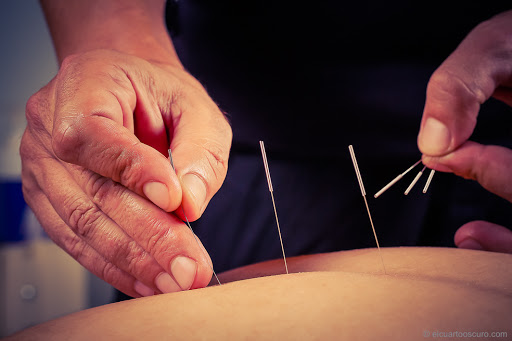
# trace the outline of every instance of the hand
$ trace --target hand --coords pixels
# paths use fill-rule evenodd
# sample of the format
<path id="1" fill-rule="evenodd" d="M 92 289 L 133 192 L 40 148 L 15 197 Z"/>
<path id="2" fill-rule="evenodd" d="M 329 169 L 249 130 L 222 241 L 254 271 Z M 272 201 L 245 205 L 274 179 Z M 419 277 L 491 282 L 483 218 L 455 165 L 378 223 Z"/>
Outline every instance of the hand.
<path id="1" fill-rule="evenodd" d="M 432 75 L 428 85 L 426 102 L 418 140 L 418 145 L 423 155 L 423 164 L 441 171 L 452 172 L 465 178 L 476 180 L 486 189 L 512 202 L 512 178 L 510 171 L 512 167 L 512 151 L 503 147 L 482 145 L 468 140 L 475 127 L 480 105 L 492 96 L 512 106 L 512 46 L 510 38 L 512 31 L 512 11 L 508 11 L 478 25 Z M 477 241 L 482 248 L 491 251 L 508 252 L 512 253 L 512 232 L 496 225 L 480 221 L 466 224 L 456 233 L 455 240 L 458 246 L 464 246 L 463 240 L 470 237 Z"/>
<path id="2" fill-rule="evenodd" d="M 211 278 L 210 261 L 204 248 L 200 247 L 187 226 L 170 212 L 178 209 L 181 203 L 190 221 L 198 218 L 225 178 L 232 132 L 225 118 L 200 84 L 179 65 L 151 62 L 129 55 L 107 50 L 97 50 L 68 57 L 63 63 L 57 76 L 29 100 L 26 111 L 28 125 L 21 143 L 23 189 L 26 200 L 51 238 L 89 270 L 128 295 L 136 297 L 206 286 Z M 177 175 L 173 170 L 166 156 L 169 145 L 172 150 Z"/>

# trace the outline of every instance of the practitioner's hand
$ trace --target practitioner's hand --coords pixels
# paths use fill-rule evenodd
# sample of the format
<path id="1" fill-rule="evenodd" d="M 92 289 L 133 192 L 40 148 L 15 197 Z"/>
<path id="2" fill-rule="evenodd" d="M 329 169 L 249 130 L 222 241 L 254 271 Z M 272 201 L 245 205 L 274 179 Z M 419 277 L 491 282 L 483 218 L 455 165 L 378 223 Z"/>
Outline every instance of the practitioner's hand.
<path id="1" fill-rule="evenodd" d="M 426 102 L 418 140 L 418 145 L 423 155 L 423 162 L 429 167 L 442 171 L 452 172 L 465 178 L 476 180 L 486 189 L 512 202 L 512 151 L 503 147 L 479 144 L 468 140 L 474 129 L 481 104 L 492 96 L 512 106 L 512 10 L 501 14 L 477 26 L 433 74 L 428 85 Z M 479 221 L 466 224 L 458 231 L 455 237 L 456 244 L 461 247 L 481 248 L 486 250 L 512 253 L 512 231 L 489 223 Z"/>
<path id="2" fill-rule="evenodd" d="M 231 139 L 231 129 L 224 116 L 197 80 L 184 71 L 181 65 L 152 62 L 123 53 L 105 50 L 96 50 L 65 58 L 57 76 L 29 100 L 26 111 L 28 124 L 20 148 L 23 166 L 22 177 L 25 198 L 51 238 L 89 270 L 125 293 L 135 296 L 207 286 L 211 277 L 210 259 L 189 230 L 172 212 L 176 210 L 180 215 L 182 206 L 190 220 L 198 219 L 225 178 Z M 172 150 L 177 176 L 166 157 L 169 145 Z"/>

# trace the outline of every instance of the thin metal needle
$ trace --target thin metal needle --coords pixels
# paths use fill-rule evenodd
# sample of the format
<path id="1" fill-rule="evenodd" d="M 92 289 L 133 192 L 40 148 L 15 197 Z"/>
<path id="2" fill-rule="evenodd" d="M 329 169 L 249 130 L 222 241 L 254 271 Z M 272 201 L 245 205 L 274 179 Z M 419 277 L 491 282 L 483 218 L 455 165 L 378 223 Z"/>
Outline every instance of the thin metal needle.
<path id="1" fill-rule="evenodd" d="M 382 264 L 384 272 L 384 274 L 387 274 L 383 259 L 382 253 L 380 249 L 380 247 L 372 219 L 369 208 L 366 198 L 366 194 L 362 180 L 362 179 L 358 166 L 353 147 L 352 145 L 349 145 L 349 150 L 355 170 L 361 191 L 366 207 L 367 211 L 370 221 L 372 229 L 375 239 L 378 250 Z"/>
<path id="2" fill-rule="evenodd" d="M 428 189 L 433 177 L 435 173 L 435 171 L 433 168 L 430 173 L 426 183 L 423 189 L 423 193 L 426 193 Z"/>
<path id="3" fill-rule="evenodd" d="M 203 247 L 202 248 L 198 238 L 194 232 L 188 219 L 185 213 L 183 206 L 182 207 L 182 212 L 185 219 L 185 221 L 187 225 L 191 231 L 192 232 L 197 244 L 198 244 L 199 248 L 203 250 L 204 255 L 208 258 L 208 256 L 205 251 Z M 172 167 L 175 172 L 176 172 L 172 156 L 171 149 L 168 149 L 169 159 Z M 210 264 L 210 267 L 219 285 L 221 285 L 221 283 L 216 273 L 213 268 L 213 264 Z"/>
<path id="4" fill-rule="evenodd" d="M 374 195 L 374 199 L 378 197 L 397 182 L 410 171 L 418 165 L 421 161 L 421 159 L 418 161 L 413 165 L 407 169 L 407 170 L 400 174 L 394 179 Z"/>
<path id="5" fill-rule="evenodd" d="M 263 141 L 259 141 L 263 160 L 268 185 L 272 200 L 277 226 L 283 257 L 285 268 L 287 274 L 289 273 L 284 249 L 279 222 L 276 207 L 274 198 L 273 194 L 273 190 L 267 158 Z"/>
<path id="6" fill-rule="evenodd" d="M 426 168 L 426 166 L 424 166 L 422 170 L 418 173 L 409 186 L 404 193 L 406 195 L 408 195 L 410 191 L 414 186 L 422 175 L 424 171 Z"/>

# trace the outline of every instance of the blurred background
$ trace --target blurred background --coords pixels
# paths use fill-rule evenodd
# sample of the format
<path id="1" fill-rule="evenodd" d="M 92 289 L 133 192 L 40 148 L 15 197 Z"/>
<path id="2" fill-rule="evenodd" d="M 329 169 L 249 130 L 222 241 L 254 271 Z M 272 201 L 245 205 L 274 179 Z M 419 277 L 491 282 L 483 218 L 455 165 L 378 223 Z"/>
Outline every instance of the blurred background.
<path id="1" fill-rule="evenodd" d="M 254 44 L 261 31 L 253 30 L 254 38 L 246 39 L 244 30 L 236 30 L 248 18 L 254 18 L 254 27 L 259 27 L 259 17 L 246 8 L 245 2 L 221 1 L 224 7 L 213 1 L 176 1 L 168 1 L 168 16 L 175 22 L 173 40 L 188 69 L 203 82 L 220 106 L 228 112 L 237 137 L 237 159 L 231 158 L 228 179 L 201 221 L 194 226 L 220 271 L 262 260 L 280 257 L 281 250 L 272 227 L 274 216 L 271 209 L 257 142 L 260 138 L 273 149 L 278 166 L 273 169 L 274 188 L 280 187 L 284 205 L 280 205 L 280 218 L 292 226 L 295 246 L 288 248 L 288 255 L 373 246 L 374 241 L 369 229 L 357 230 L 352 227 L 367 226 L 368 222 L 346 145 L 357 145 L 359 164 L 370 172 L 365 181 L 366 188 L 377 190 L 419 157 L 415 141 L 423 105 L 426 85 L 431 73 L 477 23 L 510 6 L 503 1 L 489 6 L 464 2 L 464 11 L 459 10 L 461 2 L 449 3 L 433 2 L 386 10 L 397 18 L 396 25 L 380 12 L 388 5 L 381 2 L 370 14 L 366 3 L 354 2 L 343 18 L 349 26 L 360 19 L 352 13 L 363 13 L 373 25 L 360 22 L 353 38 L 351 30 L 343 31 L 343 49 L 335 49 L 330 41 L 335 35 L 316 36 L 325 27 L 343 22 L 329 12 L 325 24 L 313 28 L 324 8 L 295 6 L 307 19 L 305 29 L 294 35 L 280 15 L 284 13 L 294 26 L 302 27 L 303 16 L 289 15 L 287 2 L 277 2 L 268 16 L 272 19 L 265 33 L 272 41 L 263 47 Z M 65 314 L 110 302 L 114 294 L 112 287 L 92 275 L 50 241 L 23 199 L 20 180 L 21 164 L 18 149 L 25 126 L 25 105 L 29 97 L 53 78 L 58 68 L 49 33 L 38 0 L 0 0 L 0 204 L 0 337 Z M 381 246 L 416 245 L 452 246 L 455 229 L 468 221 L 482 219 L 512 227 L 509 202 L 485 191 L 476 183 L 449 175 L 437 175 L 428 196 L 405 197 L 397 190 L 387 192 L 386 204 L 372 207 L 372 216 L 386 232 L 380 236 Z M 475 141 L 511 147 L 512 109 L 497 101 L 488 101 L 474 136 Z M 269 57 L 283 41 L 302 52 L 304 33 L 310 42 L 318 40 L 311 53 L 324 49 L 330 57 L 325 66 L 322 53 L 316 59 L 307 53 L 290 64 L 287 49 L 282 49 L 275 65 Z M 294 117 L 296 112 L 323 113 L 314 120 L 295 121 L 292 127 L 285 118 Z M 268 71 L 261 74 L 258 67 L 250 74 L 252 60 L 268 60 Z M 319 216 L 326 221 L 343 221 L 343 229 L 329 230 L 329 224 L 319 224 Z M 331 200 L 327 209 L 310 198 L 331 196 L 338 200 Z M 323 138 L 313 143 L 304 137 L 310 130 Z M 385 37 L 390 32 L 397 35 L 399 42 L 391 46 Z M 281 65 L 286 67 L 279 77 L 269 78 Z M 274 37 L 274 22 L 286 30 Z M 264 9 L 266 4 L 254 1 L 249 8 Z M 324 113 L 333 113 L 345 123 L 339 124 Z M 388 25 L 379 35 L 373 35 L 373 28 Z M 305 83 L 315 84 L 315 94 L 301 84 Z M 245 16 L 228 16 L 236 10 L 244 10 Z M 213 246 L 229 242 L 236 249 Z M 431 14 L 439 14 L 439 21 L 433 26 Z M 301 64 L 306 60 L 312 64 L 314 72 Z M 295 85 L 285 92 L 289 76 Z M 370 45 L 356 34 L 374 39 Z M 273 116 L 287 114 L 274 125 Z M 243 49 L 234 49 L 238 41 L 244 42 Z M 454 13 L 458 16 L 457 27 L 451 20 Z M 263 101 L 255 88 L 269 97 Z M 230 20 L 218 21 L 221 14 Z M 404 31 L 402 21 L 411 26 Z M 401 17 L 413 9 L 415 14 Z M 343 199 L 336 198 L 346 189 Z M 244 240 L 239 246 L 231 241 Z M 334 161 L 323 165 L 328 157 Z"/>
<path id="2" fill-rule="evenodd" d="M 0 337 L 65 314 L 110 302 L 113 291 L 111 287 L 91 274 L 55 245 L 45 234 L 31 211 L 24 202 L 21 190 L 21 165 L 18 148 L 26 124 L 25 117 L 25 104 L 30 96 L 50 81 L 57 72 L 58 67 L 51 40 L 38 0 L 1 0 L 0 5 L 0 44 L 1 48 L 0 85 L 0 283 Z"/>

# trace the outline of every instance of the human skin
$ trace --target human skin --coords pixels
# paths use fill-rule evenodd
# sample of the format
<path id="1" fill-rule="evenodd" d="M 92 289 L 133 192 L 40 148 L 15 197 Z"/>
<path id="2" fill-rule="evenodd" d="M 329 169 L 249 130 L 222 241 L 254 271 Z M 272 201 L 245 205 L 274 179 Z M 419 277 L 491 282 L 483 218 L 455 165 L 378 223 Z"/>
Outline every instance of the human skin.
<path id="1" fill-rule="evenodd" d="M 212 274 L 207 253 L 178 219 L 162 212 L 173 212 L 183 218 L 182 211 L 190 221 L 199 218 L 225 178 L 232 133 L 226 119 L 198 81 L 184 70 L 168 35 L 163 18 L 164 0 L 158 0 L 41 0 L 54 42 L 60 66 L 58 75 L 27 102 L 27 127 L 20 146 L 24 197 L 50 237 L 69 254 L 96 275 L 130 296 L 138 297 L 206 286 Z M 459 121 L 471 116 L 458 115 L 452 108 L 468 98 L 458 82 L 450 82 L 450 77 L 458 79 L 457 60 L 466 58 L 464 53 L 454 53 L 446 67 L 442 66 L 429 83 L 425 117 L 438 115 L 449 120 L 454 114 Z M 465 229 L 456 244 L 467 248 L 469 241 L 476 240 L 483 249 L 494 250 L 496 240 L 501 244 L 497 249 L 512 253 L 512 238 L 509 232 L 486 224 L 483 232 L 470 234 Z M 440 141 L 430 132 L 425 132 L 423 126 L 418 143 L 424 155 L 438 155 L 439 151 L 428 149 Z M 497 33 L 496 50 L 481 48 L 479 53 L 506 51 L 506 44 L 498 39 L 510 31 L 506 23 L 492 26 Z M 493 187 L 509 187 L 509 179 L 499 170 Z M 493 69 L 483 67 L 475 83 L 494 77 Z M 169 146 L 173 151 L 177 175 L 165 157 Z M 442 107 L 443 99 L 434 94 L 448 91 L 451 105 Z M 475 30 L 468 41 L 482 42 L 482 36 Z M 451 124 L 450 129 L 467 131 L 467 125 Z M 502 75 L 506 74 L 508 62 L 505 57 L 501 62 Z M 467 134 L 451 143 L 449 148 L 456 148 Z M 122 205 L 133 208 L 128 215 L 123 213 Z M 468 170 L 468 163 L 461 163 L 462 173 Z M 502 159 L 488 154 L 498 165 Z M 424 162 L 432 167 L 432 161 L 426 156 Z M 469 61 L 478 65 L 484 58 Z M 430 109 L 443 107 L 443 113 Z"/>
<path id="2" fill-rule="evenodd" d="M 212 272 L 208 254 L 182 222 L 172 212 L 184 219 L 183 211 L 191 222 L 199 217 L 225 178 L 232 134 L 227 120 L 199 82 L 185 71 L 175 52 L 164 22 L 164 0 L 139 1 L 135 0 L 118 1 L 42 0 L 42 4 L 54 42 L 60 65 L 59 73 L 52 81 L 29 99 L 26 110 L 27 125 L 20 148 L 24 197 L 51 238 L 68 253 L 93 273 L 130 296 L 136 297 L 206 286 L 210 280 Z M 176 174 L 167 159 L 169 147 L 172 151 Z"/>
<path id="3" fill-rule="evenodd" d="M 288 259 L 291 274 L 284 275 L 283 259 L 243 267 L 220 275 L 223 285 L 195 290 L 126 301 L 84 311 L 36 326 L 12 337 L 23 341 L 35 336 L 39 339 L 166 339 L 181 340 L 256 339 L 260 340 L 291 339 L 425 340 L 424 332 L 507 332 L 508 336 L 512 335 L 512 255 L 470 250 L 439 248 L 383 248 L 382 253 L 386 267 L 385 275 L 376 249 L 366 249 L 297 257 Z"/>
<path id="4" fill-rule="evenodd" d="M 423 155 L 423 163 L 429 167 L 440 171 L 451 172 L 468 179 L 476 180 L 489 191 L 512 202 L 512 180 L 510 170 L 512 166 L 512 150 L 501 146 L 484 145 L 468 140 L 476 127 L 480 106 L 492 96 L 512 106 L 512 10 L 500 14 L 480 24 L 470 32 L 457 48 L 432 75 L 427 87 L 426 101 L 418 139 L 418 146 Z M 463 225 L 456 234 L 455 241 L 458 246 L 512 253 L 512 232 L 498 225 L 483 221 L 474 221 Z"/>

